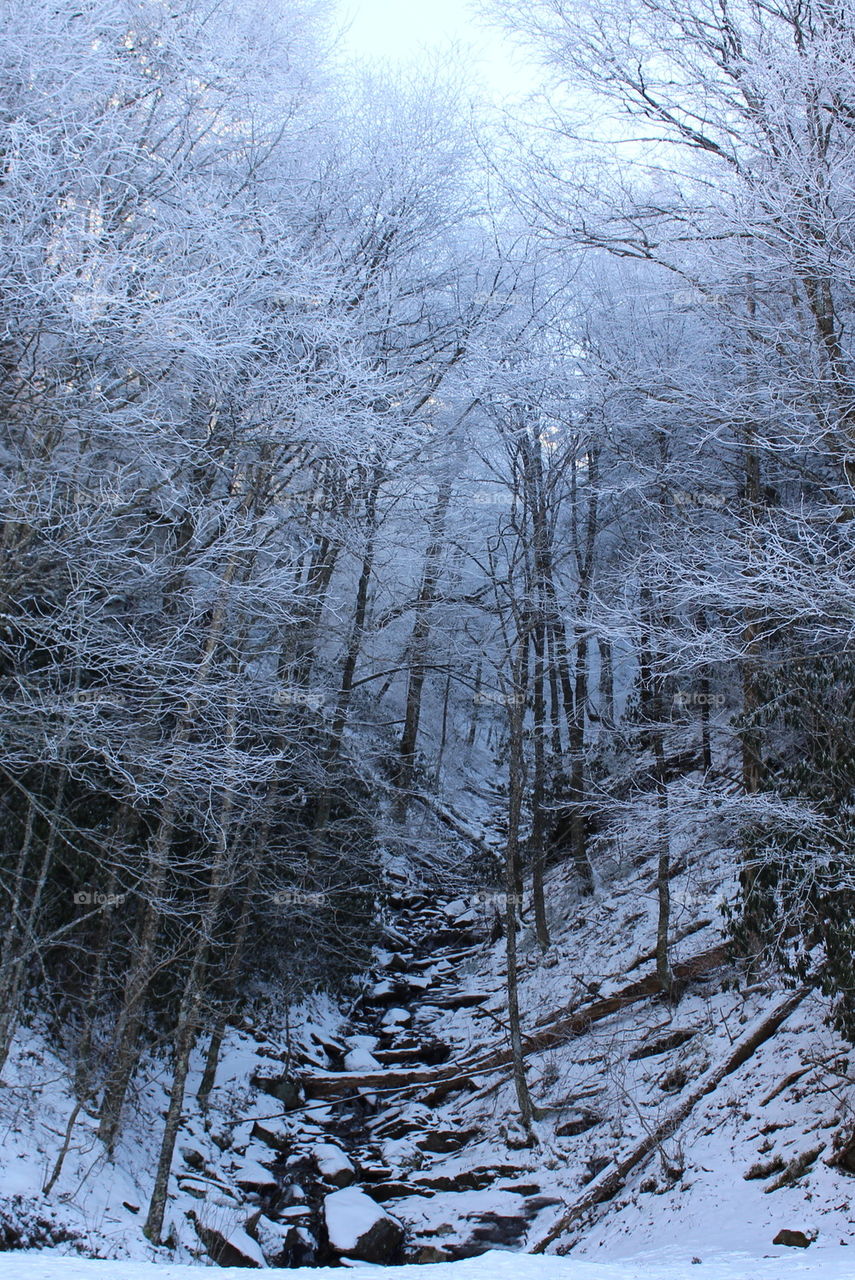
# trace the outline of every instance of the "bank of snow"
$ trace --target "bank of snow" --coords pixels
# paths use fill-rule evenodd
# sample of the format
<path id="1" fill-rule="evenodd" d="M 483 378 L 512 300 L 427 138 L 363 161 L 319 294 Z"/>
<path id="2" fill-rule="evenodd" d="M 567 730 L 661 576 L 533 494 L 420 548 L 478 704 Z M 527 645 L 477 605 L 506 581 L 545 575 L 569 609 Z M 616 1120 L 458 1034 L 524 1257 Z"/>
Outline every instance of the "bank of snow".
<path id="1" fill-rule="evenodd" d="M 787 1280 L 851 1280 L 855 1271 L 855 1253 L 845 1247 L 832 1247 L 809 1253 L 777 1251 L 763 1258 L 742 1254 L 725 1254 L 708 1258 L 697 1264 L 668 1257 L 627 1259 L 609 1264 L 580 1259 L 524 1255 L 503 1251 L 492 1251 L 481 1256 L 453 1263 L 424 1266 L 383 1267 L 360 1264 L 357 1271 L 362 1280 L 429 1280 Z M 198 1280 L 200 1269 L 196 1266 L 114 1261 L 106 1262 L 45 1255 L 18 1254 L 0 1254 L 0 1280 Z M 306 1280 L 341 1280 L 342 1269 L 302 1269 Z M 217 1269 L 216 1275 L 224 1280 L 245 1280 L 245 1269 Z"/>

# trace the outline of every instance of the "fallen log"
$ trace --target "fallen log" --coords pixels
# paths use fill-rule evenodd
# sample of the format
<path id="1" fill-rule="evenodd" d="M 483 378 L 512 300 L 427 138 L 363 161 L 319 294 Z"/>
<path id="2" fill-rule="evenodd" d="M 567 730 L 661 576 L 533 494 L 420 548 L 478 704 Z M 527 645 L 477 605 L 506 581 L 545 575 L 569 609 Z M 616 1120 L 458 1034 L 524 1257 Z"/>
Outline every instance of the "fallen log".
<path id="1" fill-rule="evenodd" d="M 736 1044 L 724 1061 L 706 1072 L 697 1085 L 674 1110 L 623 1157 L 609 1164 L 538 1240 L 528 1246 L 526 1252 L 541 1253 L 591 1208 L 612 1198 L 624 1184 L 627 1174 L 667 1138 L 671 1137 L 699 1102 L 715 1090 L 722 1081 L 746 1062 L 780 1027 L 808 994 L 808 988 L 799 988 L 777 1003 L 772 1012 L 757 1020 Z"/>
<path id="2" fill-rule="evenodd" d="M 420 803 L 434 814 L 437 819 L 488 859 L 500 871 L 503 864 L 501 855 L 486 839 L 483 833 L 472 828 L 466 820 L 448 805 L 428 793 L 413 789 L 404 790 L 378 775 L 373 775 L 369 778 L 363 775 L 362 780 L 369 789 L 381 789 L 389 795 Z"/>
<path id="3" fill-rule="evenodd" d="M 417 801 L 430 810 L 443 824 L 489 859 L 495 867 L 500 868 L 501 858 L 498 852 L 487 842 L 482 833 L 475 830 L 458 814 L 452 809 L 427 793 L 412 790 L 405 793 L 408 799 Z"/>
<path id="4" fill-rule="evenodd" d="M 592 1010 L 618 1001 L 622 1004 L 629 1004 L 649 995 L 658 993 L 661 989 L 657 976 L 651 974 L 625 987 L 619 992 L 587 1005 L 569 1005 L 544 1017 L 536 1025 L 540 1027 L 553 1024 L 560 1018 L 580 1015 L 587 1010 Z M 675 981 L 686 982 L 723 965 L 729 959 L 729 946 L 724 942 L 677 963 L 671 968 Z"/>
<path id="5" fill-rule="evenodd" d="M 670 943 L 672 947 L 677 945 L 682 941 L 712 924 L 712 919 L 700 919 L 674 935 Z M 655 947 L 638 955 L 627 967 L 627 973 L 656 958 L 656 951 Z"/>
<path id="6" fill-rule="evenodd" d="M 485 1054 L 421 1071 L 382 1071 L 355 1073 L 319 1073 L 304 1077 L 302 1081 L 307 1098 L 328 1098 L 339 1097 L 361 1089 L 384 1092 L 395 1092 L 437 1084 L 455 1078 L 465 1079 L 497 1070 L 511 1063 L 512 1056 L 510 1048 L 502 1048 Z M 566 1009 L 554 1015 L 551 1024 L 523 1038 L 523 1052 L 526 1056 L 558 1047 L 570 1039 L 585 1034 L 591 1025 L 641 1000 L 660 993 L 658 976 L 651 974 L 613 994 L 577 1008 L 570 1013 Z M 717 968 L 727 960 L 728 948 L 723 944 L 673 965 L 674 980 L 686 981 Z"/>

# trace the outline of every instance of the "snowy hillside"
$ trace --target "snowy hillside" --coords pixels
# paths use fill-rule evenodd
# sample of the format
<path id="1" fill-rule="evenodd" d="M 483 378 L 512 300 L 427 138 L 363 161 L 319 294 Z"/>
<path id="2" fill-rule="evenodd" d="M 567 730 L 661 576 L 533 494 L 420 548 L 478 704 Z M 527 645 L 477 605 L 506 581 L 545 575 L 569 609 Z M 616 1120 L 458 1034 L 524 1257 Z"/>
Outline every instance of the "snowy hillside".
<path id="1" fill-rule="evenodd" d="M 772 972 L 738 984 L 721 943 L 721 922 L 697 910 L 725 885 L 725 855 L 713 847 L 673 879 L 674 912 L 683 940 L 675 946 L 674 967 L 684 992 L 673 1008 L 658 995 L 645 949 L 656 905 L 647 862 L 606 867 L 596 897 L 581 902 L 567 873 L 557 867 L 546 880 L 554 945 L 544 957 L 529 925 L 520 934 L 521 995 L 530 1082 L 538 1110 L 532 1147 L 517 1122 L 504 1025 L 504 944 L 489 938 L 494 901 L 482 892 L 449 902 L 390 872 L 385 940 L 350 1012 L 318 999 L 290 1012 L 287 1032 L 275 1000 L 258 1001 L 252 1023 L 230 1030 L 208 1111 L 191 1106 L 179 1135 L 166 1220 L 172 1249 L 156 1251 L 161 1261 L 216 1257 L 225 1265 L 315 1264 L 329 1257 L 439 1263 L 496 1250 L 557 1249 L 594 1262 L 632 1259 L 634 1267 L 704 1263 L 726 1252 L 801 1268 L 801 1256 L 837 1257 L 853 1233 L 847 1165 L 830 1165 L 852 1133 L 845 1044 L 823 1025 L 824 1006 L 817 997 L 782 988 Z M 61 1064 L 34 1033 L 17 1054 L 2 1092 L 4 1218 L 24 1246 L 136 1259 L 155 1256 L 139 1230 L 157 1111 L 164 1106 L 161 1066 L 153 1058 L 114 1162 L 108 1161 L 88 1117 L 79 1117 L 60 1178 L 49 1198 L 39 1190 L 56 1156 L 72 1104 Z M 639 1158 L 615 1178 L 617 1165 L 640 1150 Z"/>
<path id="2" fill-rule="evenodd" d="M 855 1280 L 855 227 L 855 0 L 1 0 L 0 37 L 0 1280 L 170 1280 L 206 1269 L 295 1271 L 456 1280 L 777 1280 L 785 1276 Z M 476 71 L 497 39 L 526 60 L 533 92 L 507 112 Z M 440 54 L 397 69 L 381 60 L 382 33 L 404 37 L 417 12 L 434 28 Z M 365 64 L 349 56 L 345 27 L 372 10 L 379 35 Z M 480 32 L 470 49 L 441 39 L 469 11 Z"/>

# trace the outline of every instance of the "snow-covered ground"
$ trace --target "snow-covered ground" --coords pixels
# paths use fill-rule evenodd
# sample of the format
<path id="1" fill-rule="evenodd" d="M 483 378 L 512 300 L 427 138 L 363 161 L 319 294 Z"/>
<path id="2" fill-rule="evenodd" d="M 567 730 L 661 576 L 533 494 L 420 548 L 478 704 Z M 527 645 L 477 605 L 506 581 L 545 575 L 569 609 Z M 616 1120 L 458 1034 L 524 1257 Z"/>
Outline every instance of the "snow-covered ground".
<path id="1" fill-rule="evenodd" d="M 839 1246 L 808 1255 L 757 1258 L 744 1254 L 720 1254 L 697 1264 L 665 1258 L 610 1263 L 527 1255 L 498 1251 L 453 1263 L 431 1265 L 427 1273 L 424 1266 L 380 1267 L 361 1265 L 356 1269 L 361 1280 L 788 1280 L 851 1280 L 855 1274 L 855 1261 L 847 1249 Z M 0 1254 L 0 1280 L 198 1280 L 199 1267 L 125 1262 L 103 1262 L 65 1258 Z M 303 1273 L 305 1280 L 341 1280 L 341 1268 L 315 1268 L 288 1272 L 292 1275 Z M 244 1280 L 246 1273 L 242 1268 L 217 1269 L 217 1276 L 227 1280 Z"/>
<path id="2" fill-rule="evenodd" d="M 425 1273 L 425 1266 L 385 1267 L 363 1265 L 356 1268 L 362 1280 L 788 1280 L 851 1280 L 855 1273 L 855 1261 L 847 1248 L 826 1248 L 810 1256 L 756 1258 L 744 1253 L 722 1253 L 701 1263 L 697 1271 L 689 1262 L 670 1259 L 611 1262 L 555 1258 L 495 1250 L 460 1262 L 437 1262 Z M 0 1253 L 0 1280 L 198 1280 L 198 1267 L 139 1262 L 94 1262 L 75 1259 Z M 338 1267 L 311 1267 L 302 1271 L 307 1280 L 340 1280 L 342 1273 Z M 225 1280 L 243 1280 L 247 1272 L 237 1267 L 226 1267 L 215 1273 Z"/>
<path id="3" fill-rule="evenodd" d="M 366 984 L 367 1005 L 348 1018 L 325 996 L 292 1010 L 286 1037 L 280 1003 L 263 1001 L 229 1032 L 209 1112 L 202 1114 L 194 1102 L 202 1052 L 194 1060 L 185 1122 L 177 1146 L 167 1223 L 170 1247 L 154 1251 L 142 1234 L 167 1080 L 164 1064 L 153 1059 L 139 1078 L 115 1161 L 106 1159 L 93 1116 L 79 1116 L 63 1172 L 49 1198 L 41 1190 L 55 1162 L 74 1100 L 66 1068 L 36 1026 L 18 1038 L 0 1093 L 0 1224 L 19 1221 L 24 1251 L 0 1255 L 0 1280 L 184 1280 L 207 1264 L 205 1231 L 214 1229 L 262 1269 L 275 1260 L 284 1239 L 314 1239 L 319 1221 L 344 1248 L 354 1209 L 390 1219 L 406 1229 L 406 1253 L 391 1254 L 431 1265 L 430 1280 L 696 1280 L 774 1280 L 787 1276 L 855 1280 L 851 1173 L 834 1158 L 855 1124 L 849 1047 L 825 1024 L 827 1005 L 815 994 L 804 1000 L 774 1035 L 722 1082 L 604 1200 L 555 1240 L 571 1257 L 541 1258 L 526 1254 L 601 1171 L 669 1117 L 687 1094 L 782 997 L 777 975 L 757 973 L 748 987 L 720 963 L 693 978 L 675 1008 L 650 996 L 591 1020 L 551 1048 L 528 1056 L 529 1081 L 541 1118 L 539 1147 L 524 1146 L 513 1122 L 516 1104 L 507 1066 L 480 1070 L 481 1058 L 504 1048 L 504 946 L 481 933 L 463 946 L 468 930 L 485 923 L 484 905 L 423 892 L 401 889 L 401 912 Z M 528 922 L 520 938 L 521 996 L 527 1034 L 570 1010 L 588 1010 L 650 972 L 657 900 L 650 861 L 618 857 L 600 866 L 598 893 L 580 902 L 566 870 L 554 868 L 546 886 L 553 945 L 543 956 Z M 733 863 L 725 848 L 691 830 L 676 846 L 672 890 L 677 961 L 710 954 L 722 937 L 714 902 L 728 891 Z M 288 1057 L 308 1092 L 304 1104 L 290 1110 L 251 1083 L 254 1076 L 281 1076 Z M 362 1089 L 355 1129 L 348 1108 L 360 1088 L 346 1078 L 397 1069 L 425 1082 L 419 1092 Z M 406 1043 L 443 1048 L 465 1086 L 432 1095 L 438 1056 L 410 1067 Z M 383 1268 L 345 1261 L 367 1278 L 413 1279 L 415 1267 Z M 344 1079 L 351 1102 L 311 1094 L 311 1084 Z M 802 1233 L 808 1248 L 772 1244 L 781 1231 Z M 441 941 L 418 946 L 418 922 L 426 919 Z M 291 1197 L 271 1204 L 263 1189 L 272 1180 Z M 59 1253 L 95 1255 L 110 1262 L 85 1262 Z"/>

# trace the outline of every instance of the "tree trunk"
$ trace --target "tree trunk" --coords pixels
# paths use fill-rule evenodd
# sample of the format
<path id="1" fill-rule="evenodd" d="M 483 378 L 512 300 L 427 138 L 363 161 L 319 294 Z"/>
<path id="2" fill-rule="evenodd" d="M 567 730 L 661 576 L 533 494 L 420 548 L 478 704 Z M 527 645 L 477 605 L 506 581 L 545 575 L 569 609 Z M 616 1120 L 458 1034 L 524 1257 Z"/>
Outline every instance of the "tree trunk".
<path id="1" fill-rule="evenodd" d="M 479 701 L 481 693 L 482 681 L 482 660 L 479 659 L 476 669 L 472 699 L 472 709 L 468 734 L 467 739 L 467 748 L 473 748 L 477 736 Z"/>
<path id="2" fill-rule="evenodd" d="M 656 947 L 656 967 L 658 980 L 663 993 L 671 994 L 673 983 L 670 962 L 670 830 L 664 731 L 664 710 L 663 681 L 658 653 L 654 651 L 651 638 L 655 633 L 654 598 L 649 587 L 643 585 L 640 592 L 643 623 L 647 639 L 645 646 L 651 644 L 649 655 L 649 691 L 647 701 L 647 718 L 650 728 L 654 761 L 653 777 L 657 810 L 657 891 L 658 909 Z"/>
<path id="3" fill-rule="evenodd" d="M 174 807 L 167 803 L 156 836 L 152 843 L 147 872 L 146 897 L 140 929 L 123 996 L 123 1002 L 114 1032 L 114 1050 L 104 1086 L 100 1115 L 98 1135 L 112 1154 L 118 1132 L 122 1108 L 137 1061 L 139 1036 L 142 1027 L 144 1004 L 156 966 L 156 942 L 161 916 L 159 904 L 163 896 L 174 825 Z"/>
<path id="4" fill-rule="evenodd" d="M 611 642 L 603 637 L 598 637 L 598 646 L 600 659 L 599 688 L 600 714 L 603 724 L 609 728 L 613 728 L 615 724 L 615 706 L 613 654 Z"/>
<path id="5" fill-rule="evenodd" d="M 24 956 L 16 956 L 15 940 L 22 937 L 31 943 L 35 937 L 36 926 L 47 881 L 53 866 L 53 859 L 59 836 L 59 826 L 67 780 L 63 758 L 52 811 L 35 882 L 29 889 L 29 901 L 23 928 L 12 940 L 9 956 L 4 966 L 2 994 L 3 1013 L 0 1019 L 0 1071 L 5 1062 L 11 1046 L 17 1020 L 21 984 L 23 980 L 26 966 Z M 32 826 L 28 819 L 28 834 L 32 836 Z"/>
<path id="6" fill-rule="evenodd" d="M 700 709 L 702 760 L 702 766 L 705 774 L 709 774 L 712 768 L 711 727 L 710 704 L 711 692 L 709 676 L 705 670 L 701 678 L 700 685 L 701 704 Z"/>
<path id="7" fill-rule="evenodd" d="M 145 1236 L 153 1243 L 159 1245 L 167 1197 L 169 1178 L 185 1095 L 190 1056 L 199 1030 L 201 1008 L 204 995 L 204 976 L 208 961 L 209 950 L 225 891 L 229 883 L 226 873 L 229 847 L 229 830 L 233 805 L 233 794 L 229 790 L 224 797 L 220 819 L 220 828 L 207 898 L 199 925 L 198 938 L 178 1017 L 173 1054 L 173 1079 L 152 1194 L 144 1229 Z M 230 735 L 234 735 L 234 719 L 232 715 Z"/>
<path id="8" fill-rule="evenodd" d="M 125 987 L 123 1001 L 114 1036 L 115 1050 L 105 1084 L 98 1133 L 111 1153 L 114 1148 L 123 1104 L 137 1060 L 139 1036 L 142 1026 L 145 1002 L 156 967 L 156 943 L 161 917 L 160 905 L 166 884 L 169 859 L 177 817 L 174 798 L 165 802 L 156 836 L 151 843 L 147 870 L 146 897 L 138 940 Z M 208 676 L 224 627 L 228 592 L 238 567 L 237 557 L 232 557 L 224 572 L 219 600 L 212 614 L 203 651 L 173 737 L 171 773 L 177 773 L 188 736 L 191 732 L 201 690 Z"/>
<path id="9" fill-rule="evenodd" d="M 426 552 L 423 574 L 416 605 L 416 616 L 409 644 L 409 676 L 406 700 L 404 724 L 399 746 L 399 764 L 398 784 L 402 791 L 401 804 L 406 808 L 406 792 L 413 780 L 424 684 L 426 676 L 426 658 L 431 626 L 431 608 L 436 601 L 445 523 L 451 495 L 451 482 L 444 479 L 440 485 L 430 523 L 431 540 Z"/>
<path id="10" fill-rule="evenodd" d="M 546 817 L 545 805 L 546 791 L 545 657 L 545 629 L 542 613 L 533 634 L 535 661 L 533 697 L 533 733 L 534 767 L 531 799 L 532 825 L 530 845 L 532 874 L 532 891 L 536 933 L 542 951 L 547 951 L 550 943 L 544 891 Z"/>
<path id="11" fill-rule="evenodd" d="M 518 884 L 519 836 L 525 781 L 524 733 L 525 693 L 528 681 L 528 653 L 529 637 L 527 628 L 523 628 L 517 640 L 517 653 L 514 660 L 512 690 L 508 716 L 510 732 L 508 775 L 508 828 L 505 862 L 505 922 L 508 1016 L 514 1085 L 522 1124 L 530 1135 L 534 1112 L 526 1078 L 519 1001 L 516 944 L 519 892 Z"/>
<path id="12" fill-rule="evenodd" d="M 711 1069 L 669 1115 L 630 1149 L 628 1153 L 611 1163 L 566 1210 L 547 1232 L 530 1245 L 528 1252 L 541 1253 L 590 1209 L 612 1198 L 623 1185 L 629 1172 L 654 1150 L 673 1135 L 695 1107 L 727 1077 L 752 1056 L 755 1051 L 773 1035 L 806 996 L 807 990 L 802 988 L 782 999 L 771 1012 L 741 1038 L 723 1063 Z"/>
<path id="13" fill-rule="evenodd" d="M 315 812 L 314 829 L 318 833 L 324 830 L 329 820 L 332 796 L 329 775 L 339 757 L 353 689 L 353 683 L 365 629 L 371 578 L 373 570 L 377 524 L 377 502 L 383 475 L 379 465 L 375 468 L 373 481 L 366 500 L 367 534 L 356 598 L 354 617 L 350 633 L 334 715 L 323 760 L 325 779 Z"/>
<path id="14" fill-rule="evenodd" d="M 258 859 L 266 841 L 269 825 L 264 823 L 255 850 L 255 857 L 245 892 L 241 914 L 230 959 L 223 993 L 217 1011 L 206 1056 L 205 1066 L 197 1095 L 200 1105 L 205 1108 L 215 1081 L 218 1063 L 228 1017 L 230 1003 L 234 997 L 252 915 L 252 901 L 258 878 Z"/>

